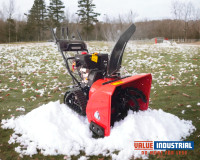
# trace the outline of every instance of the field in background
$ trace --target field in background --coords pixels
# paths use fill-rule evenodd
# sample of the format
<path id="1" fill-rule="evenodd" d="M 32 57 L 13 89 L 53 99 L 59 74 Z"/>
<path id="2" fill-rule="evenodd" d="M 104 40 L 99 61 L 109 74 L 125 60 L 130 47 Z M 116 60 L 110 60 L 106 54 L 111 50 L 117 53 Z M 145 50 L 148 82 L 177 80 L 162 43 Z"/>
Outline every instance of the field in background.
<path id="1" fill-rule="evenodd" d="M 126 70 L 122 69 L 123 73 L 127 74 L 148 73 L 152 73 L 153 78 L 151 94 L 150 107 L 154 109 L 160 109 L 178 116 L 180 118 L 193 121 L 193 125 L 198 129 L 187 139 L 195 142 L 195 151 L 188 151 L 187 159 L 197 159 L 200 155 L 200 105 L 196 105 L 200 103 L 200 46 L 190 45 L 183 45 L 159 44 L 155 45 L 151 44 L 135 44 L 134 42 L 130 42 L 127 47 L 123 59 L 123 65 Z M 63 64 L 63 61 L 54 43 L 25 43 L 23 44 L 6 44 L 0 45 L 0 120 L 28 113 L 35 108 L 50 101 L 63 100 L 63 95 L 71 83 L 71 79 L 66 70 Z M 8 144 L 8 141 L 13 130 L 4 130 L 0 127 L 0 159 L 17 159 L 21 157 L 14 151 L 15 145 Z M 88 42 L 89 50 L 101 53 L 110 53 L 113 44 L 104 42 Z M 45 157 L 40 154 L 33 156 L 33 159 L 41 158 L 46 159 L 63 159 L 64 155 L 58 156 Z M 184 156 L 172 157 L 169 156 L 165 158 L 184 158 Z M 96 157 L 91 157 L 91 159 L 99 159 Z M 24 160 L 29 157 L 24 156 Z M 72 159 L 77 159 L 77 157 L 72 157 Z"/>

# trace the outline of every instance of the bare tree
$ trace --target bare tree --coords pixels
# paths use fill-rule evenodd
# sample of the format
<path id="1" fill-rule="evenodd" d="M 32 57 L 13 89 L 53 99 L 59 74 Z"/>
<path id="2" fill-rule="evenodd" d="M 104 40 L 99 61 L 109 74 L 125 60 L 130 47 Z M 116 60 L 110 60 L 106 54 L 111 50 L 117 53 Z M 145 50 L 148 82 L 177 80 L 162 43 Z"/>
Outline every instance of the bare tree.
<path id="1" fill-rule="evenodd" d="M 15 33 L 16 31 L 15 39 L 16 43 L 18 40 L 18 36 L 19 32 L 18 34 L 20 22 L 22 21 L 22 15 L 20 14 L 18 14 L 15 22 Z"/>
<path id="2" fill-rule="evenodd" d="M 0 19 L 3 20 L 4 20 L 4 16 L 1 10 L 0 11 Z"/>
<path id="3" fill-rule="evenodd" d="M 135 22 L 135 18 L 139 15 L 137 13 L 132 11 L 133 10 L 130 10 L 127 15 L 127 21 L 130 25 L 130 23 L 134 23 Z"/>
<path id="4" fill-rule="evenodd" d="M 69 24 L 71 19 L 71 15 L 68 8 L 66 8 L 64 16 L 64 20 L 67 25 Z"/>
<path id="5" fill-rule="evenodd" d="M 192 3 L 191 2 L 185 3 L 178 1 L 173 1 L 172 4 L 172 13 L 174 16 L 175 20 L 179 20 L 177 21 L 178 23 L 177 27 L 181 28 L 180 27 L 181 23 L 179 22 L 183 22 L 183 29 L 184 37 L 183 35 L 185 42 L 187 38 L 187 35 L 189 27 L 189 22 L 192 18 L 193 12 L 194 14 L 195 9 Z"/>
<path id="6" fill-rule="evenodd" d="M 11 23 L 13 19 L 13 16 L 15 12 L 15 5 L 14 0 L 8 0 L 8 2 L 7 7 L 4 3 L 4 8 L 7 15 L 8 27 L 8 33 L 9 31 L 8 36 L 9 42 L 10 44 L 11 38 Z"/>
<path id="7" fill-rule="evenodd" d="M 181 2 L 176 0 L 174 1 L 172 1 L 171 10 L 171 11 L 173 15 L 176 20 L 181 20 L 182 19 L 183 5 L 185 5 Z"/>
<path id="8" fill-rule="evenodd" d="M 15 4 L 14 0 L 8 0 L 8 4 L 6 8 L 5 9 L 7 14 L 7 18 L 13 18 L 13 17 L 15 10 Z"/>
<path id="9" fill-rule="evenodd" d="M 187 36 L 187 35 L 189 27 L 189 22 L 192 18 L 193 13 L 195 9 L 194 8 L 193 4 L 190 2 L 189 3 L 185 3 L 183 6 L 183 13 L 184 27 L 184 39 L 186 42 Z"/>
<path id="10" fill-rule="evenodd" d="M 104 36 L 106 40 L 113 40 L 112 35 L 112 29 L 114 28 L 110 27 L 111 23 L 111 21 L 107 14 L 104 15 L 104 21 L 103 19 L 104 23 L 104 24 L 102 28 L 101 29 Z"/>
<path id="11" fill-rule="evenodd" d="M 173 29 L 171 30 L 172 34 L 171 32 L 172 37 L 173 37 L 183 38 L 182 26 L 183 22 L 182 24 L 183 7 L 183 3 L 182 3 L 179 1 L 176 0 L 172 2 L 171 9 L 172 14 L 174 18 Z"/>
<path id="12" fill-rule="evenodd" d="M 195 16 L 195 25 L 194 25 L 196 29 L 196 30 L 198 33 L 198 37 L 200 40 L 200 8 L 198 9 L 197 9 L 194 16 Z"/>

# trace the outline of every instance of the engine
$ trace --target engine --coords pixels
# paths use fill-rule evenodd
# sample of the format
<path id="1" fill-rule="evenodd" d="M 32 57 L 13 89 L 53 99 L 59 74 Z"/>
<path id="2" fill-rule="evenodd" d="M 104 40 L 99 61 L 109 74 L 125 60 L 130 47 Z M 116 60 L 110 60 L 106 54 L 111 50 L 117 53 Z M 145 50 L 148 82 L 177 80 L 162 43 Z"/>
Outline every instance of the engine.
<path id="1" fill-rule="evenodd" d="M 82 79 L 82 85 L 84 85 L 90 87 L 95 81 L 104 77 L 106 73 L 108 62 L 108 54 L 99 54 L 97 53 L 89 54 L 85 52 L 81 53 L 83 54 L 79 54 L 75 55 L 75 59 L 76 67 Z"/>

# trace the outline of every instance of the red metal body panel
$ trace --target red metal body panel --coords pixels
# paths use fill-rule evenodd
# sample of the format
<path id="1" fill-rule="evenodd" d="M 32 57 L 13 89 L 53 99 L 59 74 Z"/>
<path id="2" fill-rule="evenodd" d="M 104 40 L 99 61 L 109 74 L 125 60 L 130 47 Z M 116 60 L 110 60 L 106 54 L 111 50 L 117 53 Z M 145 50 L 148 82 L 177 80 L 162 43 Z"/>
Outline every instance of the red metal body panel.
<path id="1" fill-rule="evenodd" d="M 147 101 L 147 103 L 141 102 L 143 101 L 139 99 L 140 110 L 147 110 L 149 102 L 150 90 L 151 86 L 152 78 L 151 74 L 141 74 L 119 80 L 114 82 L 113 82 L 103 85 L 101 84 L 108 81 L 112 80 L 114 79 L 107 79 L 109 78 L 97 80 L 91 87 L 89 94 L 89 99 L 87 104 L 86 111 L 87 117 L 89 122 L 93 121 L 94 122 L 100 126 L 104 128 L 105 136 L 109 136 L 110 135 L 110 131 L 111 111 L 111 104 L 112 96 L 116 88 L 116 87 L 121 86 L 122 88 L 131 87 L 136 88 L 142 91 L 146 97 Z M 96 111 L 98 111 L 100 116 L 100 120 L 96 119 L 94 115 Z"/>

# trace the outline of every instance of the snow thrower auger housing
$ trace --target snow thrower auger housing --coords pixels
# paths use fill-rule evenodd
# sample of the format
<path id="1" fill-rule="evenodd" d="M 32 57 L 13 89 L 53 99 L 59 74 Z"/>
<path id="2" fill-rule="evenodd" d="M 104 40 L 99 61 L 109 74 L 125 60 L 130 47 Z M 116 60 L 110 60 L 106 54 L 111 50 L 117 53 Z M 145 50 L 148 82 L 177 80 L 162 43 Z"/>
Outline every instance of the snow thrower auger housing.
<path id="1" fill-rule="evenodd" d="M 90 130 L 96 135 L 100 137 L 109 136 L 110 134 L 110 127 L 114 125 L 115 122 L 123 119 L 127 116 L 128 110 L 138 111 L 139 110 L 147 110 L 149 102 L 150 90 L 151 86 L 152 78 L 151 74 L 142 74 L 131 76 L 121 76 L 119 71 L 120 71 L 122 60 L 123 54 L 127 43 L 135 31 L 136 27 L 133 23 L 120 37 L 114 47 L 110 56 L 107 54 L 94 53 L 90 54 L 85 43 L 82 39 L 79 33 L 78 34 L 81 40 L 58 40 L 52 28 L 52 33 L 57 44 L 60 52 L 64 60 L 67 69 L 69 73 L 72 78 L 74 84 L 72 88 L 65 93 L 64 98 L 64 103 L 73 110 L 79 114 L 87 117 L 90 124 Z M 76 51 L 77 53 L 73 57 L 69 57 L 69 54 L 65 53 L 69 51 Z M 72 67 L 68 66 L 71 61 Z M 78 54 L 80 50 L 82 53 Z"/>

